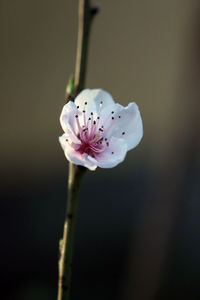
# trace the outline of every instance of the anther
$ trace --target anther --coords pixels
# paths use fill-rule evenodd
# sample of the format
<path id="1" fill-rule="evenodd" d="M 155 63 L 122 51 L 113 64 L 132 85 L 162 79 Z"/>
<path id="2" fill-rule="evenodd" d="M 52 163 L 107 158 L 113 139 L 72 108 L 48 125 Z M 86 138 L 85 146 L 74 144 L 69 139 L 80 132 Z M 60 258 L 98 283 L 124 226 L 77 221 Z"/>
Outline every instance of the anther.
<path id="1" fill-rule="evenodd" d="M 118 117 L 121 118 L 121 116 Z"/>
<path id="2" fill-rule="evenodd" d="M 91 120 L 91 118 L 87 119 L 90 120 Z"/>
<path id="3" fill-rule="evenodd" d="M 112 120 L 114 120 L 114 117 L 112 117 Z"/>
<path id="4" fill-rule="evenodd" d="M 83 113 L 85 113 L 85 110 L 83 110 Z"/>
<path id="5" fill-rule="evenodd" d="M 109 146 L 109 142 L 107 142 L 106 145 Z"/>
<path id="6" fill-rule="evenodd" d="M 65 140 L 68 142 L 68 139 Z"/>
<path id="7" fill-rule="evenodd" d="M 76 118 L 78 118 L 78 115 L 75 115 Z"/>
<path id="8" fill-rule="evenodd" d="M 79 109 L 79 106 L 77 106 L 77 109 Z"/>
<path id="9" fill-rule="evenodd" d="M 96 122 L 96 121 L 94 121 L 93 123 L 95 126 Z"/>
<path id="10" fill-rule="evenodd" d="M 87 102 L 85 102 L 85 105 L 87 105 Z"/>
<path id="11" fill-rule="evenodd" d="M 107 138 L 105 138 L 105 141 L 107 141 Z"/>
<path id="12" fill-rule="evenodd" d="M 114 152 L 111 153 L 114 154 Z"/>
<path id="13" fill-rule="evenodd" d="M 91 112 L 91 115 L 93 115 L 93 112 Z"/>
<path id="14" fill-rule="evenodd" d="M 99 120 L 100 118 L 98 115 L 97 119 Z"/>
<path id="15" fill-rule="evenodd" d="M 122 135 L 126 134 L 124 133 L 126 132 L 122 132 Z"/>
<path id="16" fill-rule="evenodd" d="M 114 111 L 110 112 L 113 114 L 114 114 Z"/>
<path id="17" fill-rule="evenodd" d="M 103 104 L 103 101 L 100 101 L 100 104 Z"/>

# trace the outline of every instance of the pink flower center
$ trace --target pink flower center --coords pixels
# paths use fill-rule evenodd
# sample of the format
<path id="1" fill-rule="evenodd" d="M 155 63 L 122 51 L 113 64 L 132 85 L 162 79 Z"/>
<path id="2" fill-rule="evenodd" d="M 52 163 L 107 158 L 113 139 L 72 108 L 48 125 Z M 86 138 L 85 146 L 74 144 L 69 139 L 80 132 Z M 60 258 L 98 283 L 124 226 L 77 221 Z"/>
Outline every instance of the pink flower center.
<path id="1" fill-rule="evenodd" d="M 86 153 L 91 156 L 94 157 L 98 156 L 98 154 L 102 153 L 109 144 L 108 142 L 106 145 L 104 137 L 106 133 L 105 129 L 104 131 L 104 126 L 99 127 L 100 117 L 99 115 L 95 121 L 93 118 L 93 113 L 91 113 L 91 116 L 86 122 L 85 111 L 84 109 L 83 114 L 84 123 L 82 127 L 79 121 L 79 116 L 77 115 L 75 116 L 79 132 L 78 137 L 81 142 L 81 143 L 76 151 L 77 151 L 81 154 Z"/>
<path id="2" fill-rule="evenodd" d="M 104 119 L 104 123 L 102 125 L 101 118 L 101 108 L 103 103 L 101 100 L 100 104 L 100 108 L 98 112 L 98 115 L 94 121 L 94 114 L 95 113 L 91 112 L 91 116 L 86 120 L 86 108 L 87 102 L 85 102 L 84 110 L 82 111 L 82 115 L 77 115 L 81 113 L 78 110 L 75 118 L 78 130 L 78 138 L 81 142 L 81 144 L 72 144 L 72 146 L 75 150 L 81 154 L 85 153 L 91 156 L 91 157 L 98 158 L 99 155 L 105 151 L 105 149 L 109 147 L 109 139 L 107 136 L 108 131 L 109 131 L 116 121 L 114 115 L 114 110 L 109 114 L 107 118 Z M 82 124 L 80 124 L 80 116 L 82 120 Z M 119 120 L 122 116 L 118 116 Z M 110 154 L 114 154 L 113 150 Z M 121 134 L 123 135 L 126 133 L 124 132 Z M 79 109 L 79 106 L 76 108 Z"/>

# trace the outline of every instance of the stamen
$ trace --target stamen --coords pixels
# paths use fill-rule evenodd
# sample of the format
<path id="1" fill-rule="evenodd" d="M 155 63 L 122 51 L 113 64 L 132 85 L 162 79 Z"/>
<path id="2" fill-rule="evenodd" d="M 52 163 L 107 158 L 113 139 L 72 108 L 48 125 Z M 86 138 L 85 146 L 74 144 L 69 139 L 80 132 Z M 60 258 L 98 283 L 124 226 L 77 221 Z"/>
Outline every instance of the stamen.
<path id="1" fill-rule="evenodd" d="M 89 141 L 89 143 L 93 143 L 94 141 L 98 139 L 98 135 L 97 135 L 92 139 L 94 140 Z"/>
<path id="2" fill-rule="evenodd" d="M 78 127 L 78 131 L 79 131 L 81 137 L 82 129 L 80 125 L 79 118 L 78 120 L 78 115 L 75 115 L 76 121 Z"/>
<path id="3" fill-rule="evenodd" d="M 122 132 L 122 135 L 125 135 L 125 132 Z"/>

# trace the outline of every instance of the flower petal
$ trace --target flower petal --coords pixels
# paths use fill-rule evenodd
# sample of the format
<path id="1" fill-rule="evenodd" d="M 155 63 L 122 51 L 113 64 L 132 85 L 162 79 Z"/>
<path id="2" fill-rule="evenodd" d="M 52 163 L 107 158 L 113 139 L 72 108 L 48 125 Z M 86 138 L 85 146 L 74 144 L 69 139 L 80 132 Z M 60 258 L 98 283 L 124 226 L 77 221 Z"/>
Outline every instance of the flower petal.
<path id="1" fill-rule="evenodd" d="M 89 117 L 92 111 L 93 114 L 96 119 L 97 115 L 98 117 L 100 110 L 102 115 L 105 115 L 107 111 L 108 112 L 112 110 L 112 108 L 115 104 L 115 103 L 111 95 L 107 92 L 101 89 L 84 89 L 75 99 L 75 104 L 79 109 L 82 112 L 84 109 L 86 112 L 86 116 Z"/>
<path id="2" fill-rule="evenodd" d="M 143 127 L 140 112 L 136 103 L 132 102 L 126 107 L 121 106 L 120 104 L 116 104 L 115 107 L 115 112 L 114 119 L 115 117 L 115 122 L 108 132 L 107 135 L 109 137 L 114 136 L 112 137 L 120 138 L 124 139 L 126 141 L 128 149 L 126 150 L 129 150 L 137 146 L 141 139 L 143 135 Z"/>
<path id="3" fill-rule="evenodd" d="M 66 128 L 68 128 L 70 124 L 70 126 L 72 129 L 72 131 L 75 127 L 75 115 L 79 113 L 74 102 L 70 101 L 66 104 L 65 104 L 62 110 L 60 117 L 60 121 L 63 131 L 66 131 Z"/>
<path id="4" fill-rule="evenodd" d="M 80 113 L 77 109 L 74 103 L 75 102 L 69 101 L 63 108 L 60 118 L 60 122 L 63 129 L 66 134 L 66 138 L 68 138 L 74 143 L 80 144 L 81 143 L 77 136 L 78 132 L 77 124 L 76 122 L 75 115 Z"/>
<path id="5" fill-rule="evenodd" d="M 97 166 L 96 162 L 97 161 L 85 153 L 84 154 L 80 154 L 79 152 L 75 150 L 73 146 L 66 141 L 65 134 L 63 134 L 59 139 L 61 145 L 64 151 L 66 158 L 71 162 L 77 165 L 80 165 L 85 167 L 91 170 L 95 170 Z"/>
<path id="6" fill-rule="evenodd" d="M 114 167 L 120 163 L 124 160 L 127 152 L 127 146 L 126 142 L 122 139 L 112 137 L 110 141 L 109 147 L 101 154 L 100 154 L 98 158 L 96 156 L 97 164 L 98 166 L 102 168 L 110 168 Z"/>

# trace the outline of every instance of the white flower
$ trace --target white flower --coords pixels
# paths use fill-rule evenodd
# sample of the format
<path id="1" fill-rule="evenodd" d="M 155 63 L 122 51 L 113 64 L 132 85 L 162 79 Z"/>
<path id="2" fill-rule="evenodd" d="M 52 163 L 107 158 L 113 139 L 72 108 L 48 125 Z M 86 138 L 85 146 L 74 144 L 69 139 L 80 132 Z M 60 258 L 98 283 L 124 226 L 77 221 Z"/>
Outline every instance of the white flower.
<path id="1" fill-rule="evenodd" d="M 76 97 L 74 102 L 70 101 L 64 106 L 60 118 L 60 120 L 64 133 L 59 139 L 67 159 L 77 165 L 81 165 L 91 170 L 95 170 L 97 166 L 103 168 L 111 168 L 117 165 L 123 161 L 126 155 L 127 151 L 137 146 L 141 139 L 143 134 L 143 128 L 141 116 L 137 105 L 133 102 L 126 107 L 114 102 L 110 94 L 103 90 L 99 89 L 85 89 Z"/>

